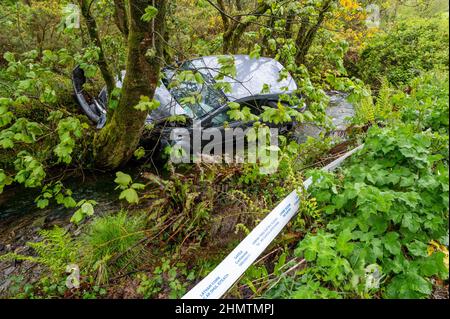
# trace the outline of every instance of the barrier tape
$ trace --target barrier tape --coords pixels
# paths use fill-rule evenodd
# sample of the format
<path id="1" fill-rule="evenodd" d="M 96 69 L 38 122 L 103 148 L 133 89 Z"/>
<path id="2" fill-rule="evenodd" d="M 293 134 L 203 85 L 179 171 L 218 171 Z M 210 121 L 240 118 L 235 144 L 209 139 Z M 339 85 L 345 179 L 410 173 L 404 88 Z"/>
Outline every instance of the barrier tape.
<path id="1" fill-rule="evenodd" d="M 220 299 L 226 292 L 245 272 L 263 252 L 298 211 L 300 199 L 295 189 L 251 231 L 247 236 L 218 266 L 186 294 L 182 299 Z M 343 161 L 363 147 L 363 144 L 345 154 L 322 169 L 325 171 L 331 171 L 340 166 Z M 303 183 L 305 191 L 312 183 L 312 179 L 309 178 Z"/>

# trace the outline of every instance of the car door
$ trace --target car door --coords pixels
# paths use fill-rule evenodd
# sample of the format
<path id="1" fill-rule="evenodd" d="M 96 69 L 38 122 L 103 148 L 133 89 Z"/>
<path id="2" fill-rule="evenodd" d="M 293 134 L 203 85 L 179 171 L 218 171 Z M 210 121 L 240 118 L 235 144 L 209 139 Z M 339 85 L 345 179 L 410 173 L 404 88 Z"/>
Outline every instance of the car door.
<path id="1" fill-rule="evenodd" d="M 245 123 L 233 120 L 229 117 L 228 112 L 231 109 L 226 105 L 221 107 L 202 119 L 202 126 L 207 133 L 209 128 L 220 132 L 221 138 L 221 146 L 222 154 L 227 154 L 231 156 L 244 151 L 245 143 L 245 135 L 253 123 Z M 211 142 L 211 139 L 202 141 L 204 146 Z"/>

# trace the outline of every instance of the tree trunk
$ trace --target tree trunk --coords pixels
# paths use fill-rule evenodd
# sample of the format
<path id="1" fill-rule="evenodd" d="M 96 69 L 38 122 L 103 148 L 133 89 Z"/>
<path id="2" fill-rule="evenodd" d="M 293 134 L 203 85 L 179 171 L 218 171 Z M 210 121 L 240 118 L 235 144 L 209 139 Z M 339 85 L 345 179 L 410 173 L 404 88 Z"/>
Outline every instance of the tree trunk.
<path id="1" fill-rule="evenodd" d="M 217 0 L 217 5 L 219 9 L 219 13 L 221 17 L 223 23 L 224 29 L 225 30 L 229 29 L 229 19 L 227 15 L 225 5 L 223 1 L 224 0 Z"/>
<path id="2" fill-rule="evenodd" d="M 239 43 L 243 34 L 246 30 L 252 23 L 252 22 L 248 20 L 244 22 L 241 21 L 240 17 L 236 17 L 229 25 L 228 29 L 224 32 L 223 37 L 223 54 L 236 54 L 238 50 Z M 266 3 L 261 3 L 254 11 L 248 14 L 249 16 L 254 15 L 258 16 L 265 13 L 269 7 Z"/>
<path id="3" fill-rule="evenodd" d="M 94 140 L 94 154 L 97 165 L 104 168 L 113 169 L 125 164 L 131 157 L 137 146 L 144 128 L 145 120 L 148 113 L 140 111 L 134 108 L 139 102 L 141 96 L 153 97 L 158 82 L 161 65 L 162 49 L 162 42 L 160 35 L 164 33 L 165 17 L 167 0 L 128 0 L 129 21 L 128 52 L 125 79 L 124 77 L 122 92 L 118 107 L 106 125 L 97 135 Z M 151 5 L 158 9 L 158 14 L 150 23 L 140 20 L 146 8 Z"/>
<path id="4" fill-rule="evenodd" d="M 234 33 L 239 23 L 240 22 L 234 21 L 232 21 L 228 28 L 226 30 L 223 35 L 223 45 L 222 50 L 223 54 L 228 54 L 232 52 L 232 44 Z"/>
<path id="5" fill-rule="evenodd" d="M 320 10 L 317 20 L 314 25 L 310 25 L 310 21 L 309 18 L 303 19 L 297 35 L 296 42 L 297 49 L 296 60 L 296 65 L 304 64 L 306 60 L 306 56 L 311 46 L 315 36 L 317 32 L 321 26 L 325 18 L 325 14 L 331 9 L 332 4 L 334 0 L 329 0 L 325 2 Z"/>
<path id="6" fill-rule="evenodd" d="M 90 11 L 93 0 L 79 0 L 80 5 L 82 14 L 86 22 L 87 27 L 90 38 L 94 45 L 99 48 L 99 58 L 97 62 L 101 72 L 107 88 L 109 94 L 114 89 L 115 83 L 113 74 L 110 70 L 107 62 L 105 57 L 103 48 L 98 31 L 97 23 L 96 22 Z"/>
<path id="7" fill-rule="evenodd" d="M 217 0 L 217 8 L 221 17 L 223 25 L 224 32 L 222 37 L 223 41 L 222 51 L 225 54 L 229 53 L 231 46 L 231 42 L 233 33 L 238 23 L 237 21 L 230 19 L 227 12 L 226 13 L 226 8 L 223 0 Z"/>
<path id="8" fill-rule="evenodd" d="M 128 25 L 128 19 L 124 0 L 114 0 L 115 10 L 114 9 L 114 14 L 115 22 L 118 28 L 126 39 L 128 38 L 128 32 L 129 34 Z"/>

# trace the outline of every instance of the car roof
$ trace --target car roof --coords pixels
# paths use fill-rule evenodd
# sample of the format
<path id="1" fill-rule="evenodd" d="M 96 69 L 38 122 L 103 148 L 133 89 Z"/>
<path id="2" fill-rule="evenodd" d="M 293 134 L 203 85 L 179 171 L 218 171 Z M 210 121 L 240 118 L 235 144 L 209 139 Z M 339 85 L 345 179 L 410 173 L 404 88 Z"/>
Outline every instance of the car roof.
<path id="1" fill-rule="evenodd" d="M 271 58 L 264 57 L 258 58 L 252 58 L 247 55 L 234 55 L 236 70 L 236 77 L 232 78 L 225 76 L 224 81 L 231 84 L 231 92 L 223 92 L 231 102 L 253 96 L 258 96 L 266 94 L 272 95 L 285 93 L 289 94 L 294 92 L 297 88 L 295 81 L 289 73 L 286 78 L 280 80 L 280 73 L 284 68 L 279 62 Z M 214 78 L 219 74 L 221 66 L 219 62 L 220 56 L 207 56 L 189 61 L 196 67 L 209 73 Z M 268 91 L 262 93 L 265 85 L 268 85 Z"/>

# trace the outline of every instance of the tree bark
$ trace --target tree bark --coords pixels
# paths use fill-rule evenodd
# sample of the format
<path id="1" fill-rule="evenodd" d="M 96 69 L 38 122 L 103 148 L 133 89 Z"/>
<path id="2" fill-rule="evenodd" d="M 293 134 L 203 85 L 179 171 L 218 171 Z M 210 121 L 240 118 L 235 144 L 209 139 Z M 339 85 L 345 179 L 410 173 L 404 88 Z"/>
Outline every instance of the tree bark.
<path id="1" fill-rule="evenodd" d="M 223 0 L 217 0 L 217 4 L 218 10 L 222 20 L 224 31 L 222 38 L 223 40 L 223 45 L 222 50 L 224 54 L 229 53 L 231 46 L 231 44 L 233 33 L 239 22 L 231 19 L 228 15 L 230 13 L 227 13 L 226 7 Z"/>
<path id="2" fill-rule="evenodd" d="M 134 108 L 139 102 L 141 96 L 153 97 L 159 78 L 160 69 L 162 65 L 163 45 L 160 35 L 164 33 L 167 0 L 128 0 L 129 21 L 128 50 L 126 70 L 121 97 L 118 107 L 106 125 L 97 135 L 94 140 L 94 154 L 97 165 L 104 168 L 113 169 L 125 164 L 132 156 L 139 142 L 148 113 L 140 111 Z M 146 7 L 152 5 L 158 9 L 158 13 L 153 21 L 145 22 L 141 19 Z"/>
<path id="3" fill-rule="evenodd" d="M 223 54 L 236 54 L 239 44 L 242 35 L 245 31 L 251 24 L 251 21 L 242 22 L 239 17 L 232 19 L 227 20 L 233 20 L 228 22 L 228 27 L 225 31 L 223 35 Z M 247 15 L 249 16 L 256 15 L 260 15 L 266 12 L 269 7 L 266 3 L 263 2 L 252 12 Z"/>
<path id="4" fill-rule="evenodd" d="M 102 44 L 100 38 L 96 21 L 92 15 L 90 10 L 92 4 L 94 0 L 78 0 L 81 8 L 81 12 L 85 20 L 87 27 L 89 36 L 94 45 L 99 48 L 99 58 L 97 62 L 101 72 L 107 88 L 109 94 L 111 93 L 115 86 L 114 76 L 110 69 L 106 60 Z"/>
<path id="5" fill-rule="evenodd" d="M 118 28 L 126 39 L 128 38 L 129 29 L 128 24 L 128 18 L 125 5 L 125 0 L 114 0 L 115 9 L 114 14 L 115 22 Z"/>
<path id="6" fill-rule="evenodd" d="M 223 46 L 222 50 L 223 54 L 233 53 L 232 47 L 232 44 L 234 36 L 234 33 L 239 23 L 240 22 L 234 21 L 232 21 L 230 25 L 225 31 L 223 35 Z"/>
<path id="7" fill-rule="evenodd" d="M 297 52 L 295 61 L 297 65 L 304 64 L 306 60 L 306 56 L 308 53 L 317 32 L 321 26 L 325 18 L 325 14 L 331 9 L 332 4 L 334 0 L 327 0 L 323 5 L 319 12 L 319 14 L 316 23 L 311 25 L 308 17 L 303 19 L 297 34 L 296 42 Z"/>
<path id="8" fill-rule="evenodd" d="M 217 0 L 217 6 L 220 8 L 219 13 L 221 17 L 223 24 L 225 30 L 229 29 L 229 18 L 226 13 L 226 8 L 224 3 L 223 0 Z"/>

